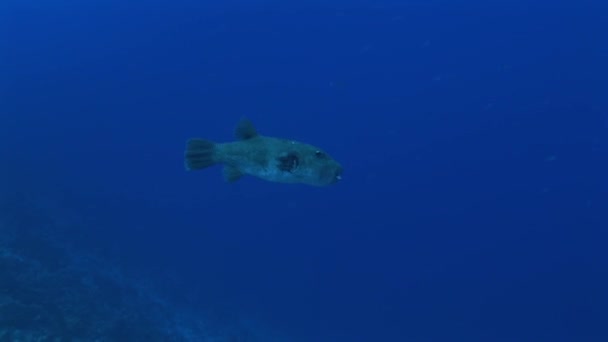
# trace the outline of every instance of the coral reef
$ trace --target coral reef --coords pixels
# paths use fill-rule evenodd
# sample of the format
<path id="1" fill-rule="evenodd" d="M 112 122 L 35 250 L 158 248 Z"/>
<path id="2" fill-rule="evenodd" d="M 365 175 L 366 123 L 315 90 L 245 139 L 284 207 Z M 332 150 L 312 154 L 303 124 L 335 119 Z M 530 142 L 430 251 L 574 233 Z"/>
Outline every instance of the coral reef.
<path id="1" fill-rule="evenodd" d="M 234 322 L 220 326 L 207 317 L 178 309 L 170 300 L 163 298 L 152 289 L 126 277 L 116 266 L 96 256 L 73 250 L 57 224 L 40 214 L 33 215 L 31 209 L 19 207 L 13 202 L 9 205 L 0 203 L 0 341 L 147 341 L 251 342 L 263 340 L 255 337 L 253 332 Z"/>

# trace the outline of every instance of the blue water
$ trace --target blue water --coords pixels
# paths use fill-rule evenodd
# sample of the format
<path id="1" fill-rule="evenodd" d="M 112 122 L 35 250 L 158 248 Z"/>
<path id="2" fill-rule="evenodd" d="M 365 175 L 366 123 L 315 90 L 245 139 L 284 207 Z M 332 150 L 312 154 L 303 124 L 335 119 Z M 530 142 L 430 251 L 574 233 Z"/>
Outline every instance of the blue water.
<path id="1" fill-rule="evenodd" d="M 3 188 L 52 198 L 59 221 L 64 209 L 81 218 L 80 234 L 58 237 L 100 256 L 126 273 L 145 277 L 188 311 L 215 306 L 287 337 L 287 341 L 608 341 L 608 177 L 608 7 L 603 1 L 313 1 L 309 2 L 247 1 L 28 1 L 4 0 L 0 6 L 0 158 L 5 166 Z M 219 166 L 199 172 L 185 172 L 182 157 L 187 138 L 196 137 L 230 142 L 237 121 L 247 116 L 262 134 L 304 141 L 322 147 L 345 166 L 342 183 L 322 188 L 271 183 L 247 176 L 232 185 L 223 181 Z"/>

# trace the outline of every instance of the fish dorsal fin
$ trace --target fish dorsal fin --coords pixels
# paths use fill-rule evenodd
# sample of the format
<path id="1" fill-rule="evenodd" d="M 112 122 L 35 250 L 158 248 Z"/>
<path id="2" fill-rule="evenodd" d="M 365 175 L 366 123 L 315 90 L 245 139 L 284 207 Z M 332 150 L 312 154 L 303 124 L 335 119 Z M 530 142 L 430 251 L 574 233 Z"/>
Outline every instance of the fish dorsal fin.
<path id="1" fill-rule="evenodd" d="M 245 118 L 244 118 L 239 121 L 239 122 L 235 130 L 235 135 L 237 139 L 242 140 L 247 140 L 255 137 L 259 135 L 258 134 L 254 126 L 251 121 Z"/>

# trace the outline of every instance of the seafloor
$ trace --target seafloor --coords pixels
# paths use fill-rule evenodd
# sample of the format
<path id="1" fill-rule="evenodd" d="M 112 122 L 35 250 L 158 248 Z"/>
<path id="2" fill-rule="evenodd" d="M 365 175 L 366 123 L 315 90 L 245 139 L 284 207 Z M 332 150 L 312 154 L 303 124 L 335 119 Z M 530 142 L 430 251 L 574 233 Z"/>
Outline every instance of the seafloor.
<path id="1" fill-rule="evenodd" d="M 147 341 L 250 342 L 275 340 L 262 335 L 251 325 L 245 324 L 236 316 L 231 319 L 213 317 L 213 311 L 205 308 L 191 308 L 187 310 L 173 302 L 169 297 L 160 295 L 145 279 L 131 277 L 115 265 L 97 255 L 75 248 L 65 233 L 68 228 L 31 205 L 31 201 L 12 197 L 0 200 L 0 342 L 59 341 Z"/>

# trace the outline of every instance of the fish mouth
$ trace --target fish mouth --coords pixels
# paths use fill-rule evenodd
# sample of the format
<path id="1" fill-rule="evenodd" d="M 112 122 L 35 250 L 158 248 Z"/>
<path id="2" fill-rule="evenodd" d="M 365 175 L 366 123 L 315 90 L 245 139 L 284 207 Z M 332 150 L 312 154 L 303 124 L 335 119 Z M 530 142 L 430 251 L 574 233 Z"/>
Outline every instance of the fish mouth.
<path id="1" fill-rule="evenodd" d="M 342 174 L 343 170 L 340 168 L 334 172 L 334 179 L 333 183 L 336 183 L 342 180 Z"/>
<path id="2" fill-rule="evenodd" d="M 338 167 L 327 167 L 322 170 L 319 174 L 316 183 L 321 186 L 334 184 L 340 182 L 342 179 L 342 168 Z"/>

